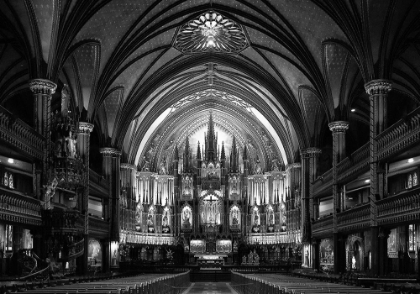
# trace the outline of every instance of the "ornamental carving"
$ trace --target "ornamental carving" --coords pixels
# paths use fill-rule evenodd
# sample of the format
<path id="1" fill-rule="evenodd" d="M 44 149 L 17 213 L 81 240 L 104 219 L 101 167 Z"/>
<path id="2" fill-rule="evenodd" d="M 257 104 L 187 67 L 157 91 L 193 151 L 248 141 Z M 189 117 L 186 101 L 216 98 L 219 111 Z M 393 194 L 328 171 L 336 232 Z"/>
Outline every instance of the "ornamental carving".
<path id="1" fill-rule="evenodd" d="M 335 121 L 328 124 L 329 127 L 332 132 L 345 132 L 349 127 L 349 123 L 345 121 Z"/>
<path id="2" fill-rule="evenodd" d="M 373 80 L 365 84 L 365 89 L 366 93 L 370 95 L 381 94 L 386 94 L 392 90 L 392 84 L 390 81 L 381 79 L 375 79 L 377 80 Z"/>
<path id="3" fill-rule="evenodd" d="M 98 151 L 105 156 L 121 156 L 121 151 L 118 150 L 113 148 L 105 147 L 106 148 L 102 148 Z"/>
<path id="4" fill-rule="evenodd" d="M 185 54 L 191 54 L 211 52 L 214 53 L 237 53 L 245 49 L 249 44 L 246 35 L 242 26 L 218 13 L 214 11 L 210 11 L 205 13 L 204 13 L 180 27 L 180 28 L 173 44 L 175 48 Z"/>

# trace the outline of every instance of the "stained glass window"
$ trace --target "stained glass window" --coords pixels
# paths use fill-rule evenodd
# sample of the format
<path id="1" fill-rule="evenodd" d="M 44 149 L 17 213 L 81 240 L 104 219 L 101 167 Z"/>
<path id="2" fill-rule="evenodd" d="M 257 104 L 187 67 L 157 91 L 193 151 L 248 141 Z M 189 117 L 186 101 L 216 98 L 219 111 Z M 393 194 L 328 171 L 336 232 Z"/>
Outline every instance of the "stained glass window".
<path id="1" fill-rule="evenodd" d="M 408 187 L 409 189 L 412 188 L 413 184 L 412 186 L 412 177 L 411 173 L 408 177 Z"/>
<path id="2" fill-rule="evenodd" d="M 416 171 L 413 175 L 413 186 L 417 186 L 418 184 L 418 178 L 417 173 Z"/>

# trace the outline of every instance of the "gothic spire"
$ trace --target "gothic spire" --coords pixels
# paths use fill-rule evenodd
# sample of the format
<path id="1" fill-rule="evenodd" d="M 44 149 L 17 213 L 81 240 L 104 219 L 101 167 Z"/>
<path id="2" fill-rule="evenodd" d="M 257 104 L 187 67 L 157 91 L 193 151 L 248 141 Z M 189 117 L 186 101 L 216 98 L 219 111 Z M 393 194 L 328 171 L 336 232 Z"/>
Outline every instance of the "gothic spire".
<path id="1" fill-rule="evenodd" d="M 231 168 L 231 172 L 237 172 L 238 170 L 238 156 L 237 152 L 236 141 L 235 137 L 233 137 L 232 147 L 231 156 L 231 163 L 232 161 L 230 168 Z"/>
<path id="2" fill-rule="evenodd" d="M 225 150 L 224 145 L 224 141 L 222 141 L 221 157 L 221 160 L 226 160 Z"/>
<path id="3" fill-rule="evenodd" d="M 189 139 L 187 135 L 186 139 L 185 150 L 184 149 L 183 164 L 184 164 L 183 168 L 183 172 L 189 172 L 190 170 L 190 154 Z"/>
<path id="4" fill-rule="evenodd" d="M 209 162 L 215 162 L 215 158 L 216 146 L 217 143 L 214 129 L 214 125 L 212 113 L 211 111 L 209 121 L 207 133 L 206 144 L 206 161 Z"/>
<path id="5" fill-rule="evenodd" d="M 198 140 L 197 150 L 197 154 L 196 159 L 201 161 L 201 154 L 200 143 Z"/>

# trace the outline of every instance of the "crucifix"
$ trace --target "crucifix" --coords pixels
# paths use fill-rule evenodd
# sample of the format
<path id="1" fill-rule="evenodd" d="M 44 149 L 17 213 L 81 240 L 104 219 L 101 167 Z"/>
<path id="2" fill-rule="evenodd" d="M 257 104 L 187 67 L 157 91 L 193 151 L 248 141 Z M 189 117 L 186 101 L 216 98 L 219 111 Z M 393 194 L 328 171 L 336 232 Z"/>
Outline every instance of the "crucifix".
<path id="1" fill-rule="evenodd" d="M 210 222 L 211 224 L 216 224 L 216 205 L 217 199 L 213 199 L 212 195 L 210 195 L 210 200 L 207 201 L 211 204 L 209 204 L 210 216 Z M 214 223 L 213 222 L 214 220 Z"/>

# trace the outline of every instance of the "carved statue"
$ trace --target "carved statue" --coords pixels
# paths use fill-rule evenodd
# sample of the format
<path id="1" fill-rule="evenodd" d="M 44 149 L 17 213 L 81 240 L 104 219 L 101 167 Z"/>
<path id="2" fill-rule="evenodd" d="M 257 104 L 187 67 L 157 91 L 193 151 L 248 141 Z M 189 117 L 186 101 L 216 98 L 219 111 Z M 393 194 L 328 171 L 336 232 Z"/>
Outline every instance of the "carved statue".
<path id="1" fill-rule="evenodd" d="M 153 226 L 154 225 L 153 220 L 153 215 L 151 214 L 148 215 L 147 224 L 149 226 Z"/>
<path id="2" fill-rule="evenodd" d="M 184 209 L 183 216 L 183 223 L 184 225 L 188 225 L 192 224 L 190 222 L 190 213 L 189 209 Z"/>
<path id="3" fill-rule="evenodd" d="M 260 162 L 259 158 L 257 157 L 255 165 L 255 173 L 258 174 L 262 174 L 263 172 Z"/>
<path id="4" fill-rule="evenodd" d="M 246 264 L 247 262 L 247 258 L 245 254 L 242 258 L 242 264 Z"/>
<path id="5" fill-rule="evenodd" d="M 238 209 L 237 211 L 236 209 L 232 211 L 232 225 L 237 225 L 239 224 L 238 215 Z"/>

